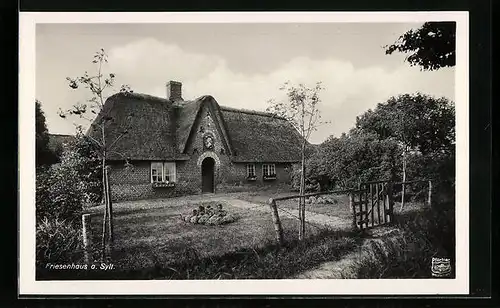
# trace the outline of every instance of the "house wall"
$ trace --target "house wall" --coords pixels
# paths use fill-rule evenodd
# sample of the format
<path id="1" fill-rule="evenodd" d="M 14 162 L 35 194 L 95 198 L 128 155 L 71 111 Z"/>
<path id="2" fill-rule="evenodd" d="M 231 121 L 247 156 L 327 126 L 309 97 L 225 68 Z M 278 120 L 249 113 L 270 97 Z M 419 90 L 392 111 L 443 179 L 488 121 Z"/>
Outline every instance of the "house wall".
<path id="1" fill-rule="evenodd" d="M 175 187 L 153 188 L 151 182 L 151 161 L 133 161 L 131 168 L 125 168 L 122 163 L 115 163 L 111 165 L 110 176 L 110 182 L 114 201 L 133 200 L 156 198 L 164 198 L 187 195 L 201 194 L 201 167 L 196 165 L 196 159 L 191 159 L 193 160 L 177 162 L 176 166 L 177 172 L 177 182 Z M 216 174 L 216 192 L 250 191 L 262 188 L 267 186 L 288 185 L 290 181 L 290 176 L 288 164 L 275 164 L 277 176 L 277 180 L 264 181 L 262 175 L 262 163 L 256 163 L 256 171 L 257 179 L 253 181 L 246 180 L 246 163 L 230 163 L 222 164 Z"/>
<path id="2" fill-rule="evenodd" d="M 207 107 L 202 110 L 201 116 L 195 123 L 194 127 L 196 134 L 190 139 L 186 152 L 191 155 L 191 159 L 186 161 L 176 161 L 176 187 L 153 188 L 151 182 L 151 161 L 131 161 L 133 167 L 125 169 L 122 163 L 111 164 L 110 181 L 114 201 L 123 200 L 133 200 L 153 198 L 163 198 L 201 193 L 201 163 L 206 156 L 213 157 L 216 162 L 215 179 L 215 192 L 224 192 L 253 190 L 259 187 L 286 184 L 290 182 L 290 174 L 291 168 L 290 164 L 279 163 L 275 164 L 277 179 L 270 181 L 263 181 L 262 163 L 255 163 L 257 180 L 253 181 L 247 180 L 246 163 L 235 163 L 231 162 L 219 132 L 211 118 L 207 116 Z M 208 151 L 204 150 L 203 135 L 208 130 L 215 136 L 214 148 Z M 199 130 L 203 126 L 203 133 Z"/>

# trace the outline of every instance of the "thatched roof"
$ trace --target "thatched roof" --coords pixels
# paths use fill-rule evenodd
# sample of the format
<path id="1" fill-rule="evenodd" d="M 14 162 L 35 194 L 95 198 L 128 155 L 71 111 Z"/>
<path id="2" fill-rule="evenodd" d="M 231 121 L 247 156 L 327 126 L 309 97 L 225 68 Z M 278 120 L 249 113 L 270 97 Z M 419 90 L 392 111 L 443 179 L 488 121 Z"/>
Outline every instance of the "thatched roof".
<path id="1" fill-rule="evenodd" d="M 300 160 L 301 137 L 291 124 L 283 118 L 276 117 L 270 114 L 255 111 L 241 110 L 225 107 L 221 107 L 222 114 L 227 124 L 230 137 L 231 135 L 232 144 L 236 152 L 235 161 L 246 162 L 257 162 L 261 161 L 270 162 L 295 162 Z"/>
<path id="2" fill-rule="evenodd" d="M 119 160 L 126 158 L 134 160 L 184 160 L 190 158 L 186 151 L 192 137 L 197 133 L 194 128 L 194 124 L 203 106 L 207 106 L 212 114 L 223 143 L 232 160 L 238 162 L 295 162 L 300 160 L 300 136 L 290 123 L 283 119 L 267 113 L 219 106 L 215 99 L 211 96 L 203 96 L 192 101 L 172 102 L 168 100 L 143 94 L 133 93 L 118 93 L 107 99 L 105 106 L 105 113 L 100 114 L 87 133 L 100 140 L 100 129 L 96 124 L 105 114 L 112 119 L 107 127 L 106 142 L 109 145 L 121 135 L 124 135 L 114 144 L 110 159 Z M 121 134 L 125 129 L 127 134 Z"/>

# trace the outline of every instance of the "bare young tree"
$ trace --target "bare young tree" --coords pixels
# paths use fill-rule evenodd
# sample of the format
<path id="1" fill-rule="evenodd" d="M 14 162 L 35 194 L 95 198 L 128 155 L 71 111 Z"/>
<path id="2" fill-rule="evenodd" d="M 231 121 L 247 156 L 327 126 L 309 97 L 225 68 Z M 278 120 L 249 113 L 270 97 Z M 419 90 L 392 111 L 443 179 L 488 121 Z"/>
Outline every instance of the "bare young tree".
<path id="1" fill-rule="evenodd" d="M 104 73 L 104 67 L 108 61 L 107 55 L 102 48 L 94 54 L 92 62 L 96 67 L 95 74 L 90 75 L 86 70 L 82 76 L 74 78 L 66 77 L 69 87 L 73 89 L 78 89 L 81 85 L 90 92 L 90 98 L 84 103 L 79 102 L 75 104 L 68 110 L 59 110 L 59 116 L 65 118 L 69 115 L 77 116 L 87 120 L 92 123 L 98 134 L 83 134 L 83 138 L 88 138 L 95 145 L 94 150 L 98 156 L 101 162 L 102 172 L 102 179 L 103 201 L 105 207 L 102 232 L 101 253 L 101 257 L 102 261 L 111 258 L 113 247 L 113 220 L 111 191 L 109 183 L 107 162 L 109 155 L 114 153 L 123 157 L 127 165 L 129 165 L 128 159 L 119 153 L 112 150 L 117 141 L 129 132 L 124 128 L 113 141 L 107 143 L 107 129 L 115 120 L 110 116 L 109 111 L 104 108 L 105 102 L 108 97 L 105 93 L 113 92 L 115 81 L 115 73 Z M 131 92 L 129 85 L 121 85 L 119 92 L 127 93 Z M 81 130 L 81 126 L 77 129 Z"/>
<path id="2" fill-rule="evenodd" d="M 308 87 L 301 83 L 295 86 L 288 81 L 279 89 L 286 92 L 287 100 L 282 102 L 278 102 L 273 99 L 269 101 L 270 106 L 266 110 L 269 112 L 286 119 L 294 126 L 302 138 L 301 147 L 300 197 L 298 203 L 300 225 L 299 228 L 299 239 L 302 240 L 305 234 L 305 197 L 302 196 L 305 194 L 305 164 L 306 148 L 312 132 L 316 131 L 319 126 L 327 122 L 320 121 L 321 117 L 318 107 L 320 101 L 319 92 L 324 89 L 321 82 L 317 82 L 314 87 Z"/>

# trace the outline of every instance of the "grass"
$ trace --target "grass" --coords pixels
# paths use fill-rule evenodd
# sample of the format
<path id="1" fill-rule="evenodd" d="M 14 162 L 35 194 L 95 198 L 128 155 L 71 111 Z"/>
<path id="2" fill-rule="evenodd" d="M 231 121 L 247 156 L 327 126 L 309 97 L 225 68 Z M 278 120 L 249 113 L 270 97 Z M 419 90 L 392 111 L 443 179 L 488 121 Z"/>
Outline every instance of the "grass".
<path id="1" fill-rule="evenodd" d="M 119 204 L 114 211 L 115 244 L 113 257 L 115 269 L 110 271 L 39 271 L 38 279 L 248 279 L 285 278 L 329 260 L 335 260 L 356 246 L 357 236 L 348 232 L 332 231 L 307 225 L 306 238 L 303 242 L 297 242 L 298 221 L 290 219 L 281 219 L 285 231 L 286 247 L 278 247 L 275 243 L 275 234 L 270 213 L 233 207 L 227 203 L 223 205 L 228 212 L 238 214 L 241 218 L 236 222 L 220 226 L 210 226 L 190 224 L 182 221 L 179 214 L 189 212 L 200 204 L 215 206 L 217 202 L 178 202 L 182 200 L 150 200 L 142 202 Z M 93 242 L 95 247 L 99 247 L 102 224 L 102 213 L 94 211 L 92 218 Z M 95 260 L 99 260 L 99 253 L 96 249 L 94 253 Z"/>
<path id="2" fill-rule="evenodd" d="M 387 236 L 369 243 L 367 257 L 359 259 L 356 265 L 357 271 L 356 278 L 431 278 L 431 266 L 433 257 L 439 257 L 450 258 L 452 265 L 452 272 L 450 278 L 454 278 L 455 272 L 454 264 L 455 256 L 455 229 L 454 210 L 453 206 L 445 205 L 446 206 L 431 209 L 427 208 L 422 210 L 408 209 L 400 213 L 395 214 L 395 227 L 400 231 L 398 236 Z"/>
<path id="3" fill-rule="evenodd" d="M 275 234 L 271 218 L 268 212 L 233 207 L 228 201 L 223 204 L 225 209 L 240 216 L 239 220 L 230 224 L 219 226 L 195 225 L 181 221 L 179 214 L 190 212 L 201 204 L 215 206 L 217 202 L 201 197 L 194 196 L 189 198 L 178 198 L 150 200 L 115 204 L 114 213 L 115 248 L 113 258 L 114 269 L 107 271 L 57 271 L 37 268 L 37 280 L 50 279 L 60 280 L 69 279 L 265 279 L 277 279 L 290 278 L 305 271 L 312 270 L 325 262 L 336 261 L 351 253 L 364 250 L 366 256 L 355 261 L 355 278 L 426 278 L 430 276 L 430 261 L 433 256 L 454 258 L 454 207 L 423 209 L 421 204 L 407 203 L 403 211 L 399 213 L 399 204 L 395 204 L 396 222 L 394 226 L 398 231 L 397 235 L 383 236 L 373 240 L 355 232 L 321 229 L 307 223 L 306 240 L 297 241 L 298 220 L 282 218 L 286 242 L 285 247 L 278 247 L 275 243 Z M 308 205 L 308 211 L 350 218 L 350 210 L 344 196 L 338 196 L 338 204 Z M 291 194 L 287 192 L 260 192 L 256 193 L 238 192 L 230 196 L 264 205 L 271 196 Z M 100 241 L 99 235 L 102 227 L 102 206 L 91 210 L 94 247 L 98 248 Z M 296 208 L 296 200 L 280 202 L 279 206 Z M 96 249 L 95 260 L 100 260 Z"/>
<path id="4" fill-rule="evenodd" d="M 352 219 L 351 209 L 349 203 L 349 197 L 346 195 L 327 195 L 338 203 L 330 204 L 306 204 L 306 211 L 338 217 L 349 220 Z M 251 192 L 241 193 L 235 196 L 240 199 L 251 202 L 268 205 L 269 198 L 284 197 L 298 194 L 295 192 L 287 192 L 285 191 L 276 193 L 272 192 L 266 194 Z M 296 199 L 282 200 L 277 201 L 277 206 L 281 208 L 292 209 L 298 209 L 298 199 Z"/>

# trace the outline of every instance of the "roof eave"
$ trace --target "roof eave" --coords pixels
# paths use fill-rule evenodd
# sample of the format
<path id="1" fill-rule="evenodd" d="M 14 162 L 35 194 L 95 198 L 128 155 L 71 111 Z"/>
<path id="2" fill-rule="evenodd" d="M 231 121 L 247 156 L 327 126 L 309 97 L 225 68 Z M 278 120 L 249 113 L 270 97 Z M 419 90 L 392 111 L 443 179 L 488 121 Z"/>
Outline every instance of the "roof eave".
<path id="1" fill-rule="evenodd" d="M 249 159 L 242 159 L 234 158 L 230 160 L 232 161 L 230 162 L 237 163 L 299 163 L 300 161 L 299 159 L 295 160 L 288 159 L 286 160 L 275 160 L 277 159 L 269 160 Z"/>

